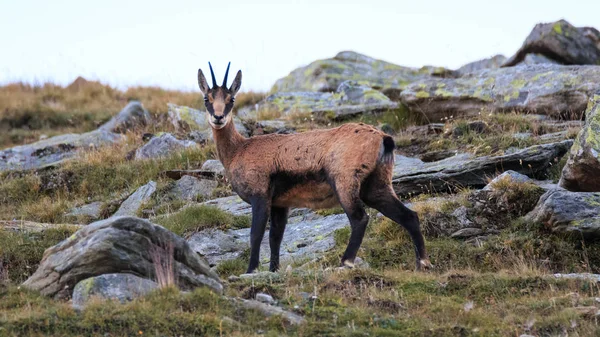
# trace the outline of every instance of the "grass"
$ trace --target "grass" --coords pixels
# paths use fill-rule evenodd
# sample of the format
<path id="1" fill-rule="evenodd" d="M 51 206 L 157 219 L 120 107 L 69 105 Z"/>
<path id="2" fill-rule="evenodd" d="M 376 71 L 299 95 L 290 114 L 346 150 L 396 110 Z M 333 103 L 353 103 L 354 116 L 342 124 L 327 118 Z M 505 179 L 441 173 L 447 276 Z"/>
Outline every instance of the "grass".
<path id="1" fill-rule="evenodd" d="M 157 223 L 167 228 L 176 234 L 184 236 L 208 228 L 219 228 L 223 229 L 230 228 L 243 228 L 250 227 L 250 216 L 236 216 L 222 210 L 214 206 L 200 205 L 186 207 L 173 214 L 165 215 L 152 219 Z"/>

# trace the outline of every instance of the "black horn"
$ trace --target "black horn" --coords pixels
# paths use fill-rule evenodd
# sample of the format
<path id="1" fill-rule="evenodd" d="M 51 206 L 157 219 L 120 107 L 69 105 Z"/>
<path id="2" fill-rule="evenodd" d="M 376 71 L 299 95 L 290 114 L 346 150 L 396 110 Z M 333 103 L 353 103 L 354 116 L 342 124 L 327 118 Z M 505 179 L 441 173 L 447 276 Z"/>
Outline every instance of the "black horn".
<path id="1" fill-rule="evenodd" d="M 226 88 L 227 86 L 227 82 L 228 74 L 230 66 L 230 62 L 229 62 L 227 67 L 223 82 L 222 87 Z"/>
<path id="2" fill-rule="evenodd" d="M 211 87 L 215 88 L 218 87 L 213 70 L 211 63 L 209 61 L 210 73 L 211 71 L 212 82 L 213 86 Z"/>

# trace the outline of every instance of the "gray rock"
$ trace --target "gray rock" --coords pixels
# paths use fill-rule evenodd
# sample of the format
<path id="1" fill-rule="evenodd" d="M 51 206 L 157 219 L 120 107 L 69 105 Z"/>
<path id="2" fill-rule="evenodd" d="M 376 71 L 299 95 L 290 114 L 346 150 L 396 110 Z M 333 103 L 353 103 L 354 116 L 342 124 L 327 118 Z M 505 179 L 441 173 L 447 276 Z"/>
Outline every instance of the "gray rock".
<path id="1" fill-rule="evenodd" d="M 101 214 L 102 208 L 104 203 L 99 201 L 72 208 L 65 216 L 76 219 L 85 218 L 93 220 L 99 219 Z"/>
<path id="2" fill-rule="evenodd" d="M 489 58 L 484 59 L 469 63 L 456 70 L 461 75 L 476 72 L 480 70 L 489 69 L 495 69 L 500 67 L 507 59 L 504 55 L 496 55 Z"/>
<path id="3" fill-rule="evenodd" d="M 215 174 L 223 176 L 225 175 L 225 169 L 221 162 L 219 160 L 213 159 L 209 159 L 202 164 L 201 170 L 215 173 Z"/>
<path id="4" fill-rule="evenodd" d="M 212 130 L 207 119 L 207 112 L 184 106 L 180 106 L 169 103 L 168 106 L 168 113 L 169 119 L 179 133 L 186 133 L 193 132 L 192 135 L 194 138 L 205 139 L 205 140 L 212 139 Z M 249 135 L 248 131 L 237 116 L 233 116 L 233 120 L 236 128 L 239 133 L 247 137 Z"/>
<path id="5" fill-rule="evenodd" d="M 234 196 L 224 197 L 206 201 L 201 204 L 206 205 L 215 206 L 222 210 L 230 213 L 234 215 L 251 215 L 252 212 L 250 204 L 243 201 L 239 196 L 235 195 Z"/>
<path id="6" fill-rule="evenodd" d="M 563 20 L 552 23 L 542 23 L 535 26 L 532 31 L 516 54 L 504 63 L 504 67 L 513 66 L 521 62 L 528 54 L 535 53 L 539 53 L 563 64 L 572 65 L 596 65 L 600 64 L 600 32 L 593 28 L 588 27 L 578 28 L 573 26 L 568 22 Z"/>
<path id="7" fill-rule="evenodd" d="M 283 310 L 282 308 L 259 302 L 260 301 L 253 300 L 237 299 L 236 302 L 241 306 L 247 309 L 255 310 L 260 312 L 266 316 L 279 316 L 287 322 L 293 325 L 301 325 L 306 323 L 306 321 L 303 317 L 291 312 Z"/>
<path id="8" fill-rule="evenodd" d="M 154 159 L 167 157 L 178 151 L 197 146 L 197 143 L 187 140 L 179 140 L 169 133 L 165 133 L 157 137 L 154 137 L 147 143 L 135 151 L 135 159 Z"/>
<path id="9" fill-rule="evenodd" d="M 87 225 L 62 242 L 46 250 L 38 268 L 34 274 L 23 283 L 24 287 L 38 291 L 42 294 L 56 298 L 68 298 L 77 283 L 90 277 L 112 273 L 129 273 L 150 279 L 156 279 L 155 264 L 172 259 L 174 278 L 179 288 L 186 290 L 205 285 L 215 292 L 222 293 L 223 287 L 216 273 L 211 270 L 207 262 L 190 248 L 185 240 L 162 227 L 142 219 L 131 217 L 114 217 Z"/>
<path id="10" fill-rule="evenodd" d="M 30 233 L 34 232 L 42 232 L 48 229 L 65 228 L 74 230 L 78 230 L 82 227 L 81 225 L 71 224 L 61 224 L 41 223 L 23 220 L 0 220 L 0 230 L 12 231 L 19 232 L 26 232 Z"/>
<path id="11" fill-rule="evenodd" d="M 217 188 L 218 184 L 216 181 L 212 180 L 204 179 L 200 179 L 190 176 L 186 175 L 177 181 L 171 191 L 171 193 L 175 198 L 185 200 L 195 200 L 199 197 L 210 197 L 215 188 Z"/>
<path id="12" fill-rule="evenodd" d="M 339 214 L 322 217 L 313 213 L 312 217 L 302 216 L 290 218 L 282 241 L 280 257 L 282 262 L 287 261 L 311 259 L 321 256 L 325 252 L 333 248 L 335 244 L 332 233 L 349 225 L 348 217 L 344 214 Z M 246 250 L 250 248 L 250 228 L 224 231 L 212 229 L 201 231 L 191 236 L 188 240 L 190 247 L 203 256 L 213 265 L 217 264 L 223 261 L 237 258 Z M 260 253 L 261 257 L 261 263 L 266 264 L 270 261 L 269 239 L 267 231 L 262 242 Z"/>
<path id="13" fill-rule="evenodd" d="M 566 274 L 556 273 L 552 275 L 557 278 L 574 279 L 589 280 L 593 281 L 600 282 L 600 274 L 582 273 L 576 273 Z"/>
<path id="14" fill-rule="evenodd" d="M 440 67 L 424 67 L 419 69 L 400 66 L 351 51 L 344 51 L 337 54 L 334 58 L 315 61 L 307 66 L 296 69 L 287 76 L 277 80 L 270 93 L 283 92 L 310 91 L 331 92 L 336 90 L 343 81 L 350 80 L 357 81 L 375 89 L 387 92 L 400 91 L 408 84 L 419 79 L 435 76 L 452 76 L 451 71 Z"/>
<path id="15" fill-rule="evenodd" d="M 534 180 L 528 176 L 512 170 L 509 170 L 504 172 L 496 177 L 488 184 L 482 189 L 486 191 L 491 191 L 495 189 L 494 185 L 501 180 L 505 179 L 509 179 L 514 182 L 525 183 L 530 182 L 528 183 L 533 183 Z"/>
<path id="16" fill-rule="evenodd" d="M 460 238 L 462 239 L 480 235 L 484 233 L 483 229 L 477 228 L 464 228 L 455 232 L 450 236 L 453 238 Z"/>
<path id="17" fill-rule="evenodd" d="M 116 300 L 121 303 L 125 303 L 146 295 L 160 286 L 156 282 L 130 274 L 124 273 L 119 273 L 115 274 L 106 274 L 86 279 L 78 282 L 73 291 L 72 302 L 72 306 L 77 310 L 83 310 L 89 301 L 93 299 Z"/>
<path id="18" fill-rule="evenodd" d="M 255 295 L 255 299 L 260 302 L 271 305 L 277 304 L 273 297 L 267 294 L 263 293 L 258 293 Z"/>
<path id="19" fill-rule="evenodd" d="M 566 140 L 556 143 L 538 145 L 519 150 L 513 153 L 499 156 L 487 156 L 475 158 L 467 154 L 457 155 L 437 162 L 426 163 L 416 158 L 412 158 L 396 155 L 393 176 L 393 186 L 396 193 L 402 196 L 414 195 L 424 193 L 453 191 L 458 187 L 464 187 L 483 188 L 487 183 L 486 177 L 492 176 L 506 170 L 512 170 L 523 174 L 541 177 L 554 162 L 559 160 L 569 149 L 573 142 L 572 140 Z"/>
<path id="20" fill-rule="evenodd" d="M 152 181 L 145 185 L 140 187 L 123 202 L 113 216 L 136 216 L 138 211 L 143 205 L 145 203 L 150 200 L 151 196 L 156 190 L 156 182 Z"/>
<path id="21" fill-rule="evenodd" d="M 600 66 L 565 66 L 546 64 L 536 65 L 484 70 L 455 79 L 431 78 L 418 81 L 407 86 L 400 95 L 400 100 L 412 111 L 424 114 L 430 121 L 438 121 L 447 117 L 477 116 L 481 111 L 492 112 L 519 111 L 552 116 L 579 119 L 589 100 L 600 87 Z"/>
<path id="22" fill-rule="evenodd" d="M 353 81 L 346 81 L 341 84 L 335 93 L 311 92 L 279 92 L 269 96 L 264 101 L 259 104 L 258 109 L 254 109 L 254 114 L 260 116 L 263 112 L 276 113 L 282 116 L 288 116 L 292 114 L 311 114 L 318 118 L 337 119 L 341 119 L 364 113 L 374 113 L 398 108 L 398 104 L 393 102 L 379 91 Z M 253 108 L 246 108 L 239 111 L 247 116 L 253 116 L 247 110 Z"/>
<path id="23" fill-rule="evenodd" d="M 277 134 L 289 134 L 295 132 L 295 128 L 287 123 L 287 121 L 283 120 L 267 120 L 263 121 L 256 121 L 256 128 L 253 135 L 266 134 L 276 133 Z"/>
<path id="24" fill-rule="evenodd" d="M 143 128 L 151 124 L 152 120 L 151 116 L 139 101 L 131 101 L 119 113 L 110 120 L 101 126 L 100 129 L 108 132 L 121 133 L 125 133 L 125 132 Z"/>
<path id="25" fill-rule="evenodd" d="M 80 134 L 66 134 L 53 137 L 30 144 L 10 148 L 0 151 L 0 172 L 3 171 L 38 169 L 59 164 L 65 160 L 75 157 L 79 149 L 94 149 L 105 145 L 117 143 L 123 139 L 122 135 L 103 130 L 97 130 L 86 133 Z"/>
<path id="26" fill-rule="evenodd" d="M 526 215 L 526 220 L 542 224 L 556 232 L 565 233 L 581 233 L 583 236 L 595 238 L 600 237 L 600 193 L 584 192 L 572 192 L 560 189 L 547 191 L 540 199 L 535 209 Z"/>
<path id="27" fill-rule="evenodd" d="M 519 63 L 519 65 L 526 65 L 545 64 L 562 64 L 543 55 L 539 54 L 527 54 L 524 60 Z"/>
<path id="28" fill-rule="evenodd" d="M 600 90 L 590 102 L 586 114 L 586 121 L 584 126 L 579 133 L 572 148 L 571 148 L 567 162 L 563 170 L 559 185 L 572 191 L 600 192 L 600 94 Z"/>

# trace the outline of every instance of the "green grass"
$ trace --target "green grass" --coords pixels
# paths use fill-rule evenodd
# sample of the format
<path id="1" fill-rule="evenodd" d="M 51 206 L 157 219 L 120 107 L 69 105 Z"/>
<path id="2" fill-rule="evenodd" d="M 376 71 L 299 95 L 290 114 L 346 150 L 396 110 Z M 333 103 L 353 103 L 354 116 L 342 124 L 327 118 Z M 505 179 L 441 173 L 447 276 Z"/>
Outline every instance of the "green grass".
<path id="1" fill-rule="evenodd" d="M 200 205 L 194 206 L 186 207 L 175 213 L 158 217 L 153 220 L 157 223 L 167 228 L 178 235 L 185 235 L 209 228 L 245 228 L 250 226 L 250 216 L 236 216 L 222 210 L 214 206 Z"/>

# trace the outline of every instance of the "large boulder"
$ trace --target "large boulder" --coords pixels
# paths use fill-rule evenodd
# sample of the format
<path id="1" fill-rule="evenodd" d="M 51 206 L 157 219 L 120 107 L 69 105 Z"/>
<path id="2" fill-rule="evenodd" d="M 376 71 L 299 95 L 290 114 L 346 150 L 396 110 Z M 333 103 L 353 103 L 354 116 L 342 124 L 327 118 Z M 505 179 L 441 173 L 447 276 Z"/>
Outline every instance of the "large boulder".
<path id="1" fill-rule="evenodd" d="M 207 112 L 184 106 L 180 106 L 169 103 L 168 106 L 168 113 L 169 119 L 176 129 L 177 132 L 189 134 L 191 138 L 201 140 L 208 140 L 212 139 L 212 130 L 207 118 Z M 245 136 L 249 136 L 248 131 L 237 116 L 233 116 L 233 120 L 236 128 L 239 133 Z"/>
<path id="2" fill-rule="evenodd" d="M 600 65 L 600 32 L 594 28 L 588 27 L 579 28 L 575 27 L 565 20 L 561 20 L 553 23 L 542 23 L 535 26 L 532 31 L 516 54 L 506 61 L 503 66 L 507 67 L 516 65 L 525 59 L 528 54 L 536 53 L 541 54 L 562 64 L 571 65 Z"/>
<path id="3" fill-rule="evenodd" d="M 406 87 L 400 95 L 401 101 L 413 111 L 424 114 L 431 121 L 438 121 L 446 117 L 475 116 L 482 112 L 495 112 L 518 111 L 534 113 L 552 116 L 578 119 L 587 106 L 588 101 L 600 87 L 600 66 L 564 66 L 547 64 L 484 70 L 466 75 L 460 78 L 431 78 L 418 81 Z"/>
<path id="4" fill-rule="evenodd" d="M 584 192 L 572 192 L 560 189 L 555 189 L 549 191 L 542 195 L 535 209 L 527 215 L 526 219 L 533 222 L 542 224 L 556 232 L 563 233 L 579 233 L 589 238 L 596 238 L 600 237 L 600 193 Z"/>
<path id="5" fill-rule="evenodd" d="M 71 296 L 73 289 L 78 282 L 98 275 L 117 273 L 127 273 L 153 280 L 157 279 L 156 271 L 170 261 L 175 282 L 180 288 L 187 290 L 204 285 L 217 293 L 222 293 L 223 287 L 216 273 L 211 270 L 206 260 L 193 251 L 185 240 L 162 227 L 142 219 L 131 217 L 116 217 L 96 222 L 84 227 L 66 240 L 46 250 L 37 270 L 22 286 L 39 291 L 44 295 L 56 298 L 67 298 Z M 166 270 L 158 270 L 162 274 Z"/>
<path id="6" fill-rule="evenodd" d="M 351 51 L 344 51 L 337 54 L 334 58 L 315 61 L 308 65 L 294 70 L 287 76 L 276 81 L 271 90 L 272 93 L 281 92 L 314 91 L 329 92 L 335 91 L 341 83 L 347 80 L 355 80 L 372 88 L 386 92 L 400 91 L 408 84 L 422 78 L 427 78 L 431 76 L 455 76 L 452 71 L 439 67 L 424 67 L 419 69 L 400 66 Z"/>
<path id="7" fill-rule="evenodd" d="M 72 305 L 75 309 L 80 310 L 84 308 L 92 300 L 98 299 L 111 300 L 116 300 L 122 303 L 128 302 L 140 297 L 142 297 L 159 288 L 159 286 L 156 282 L 130 274 L 124 273 L 118 273 L 114 274 L 105 274 L 80 281 L 74 288 L 72 299 Z"/>
<path id="8" fill-rule="evenodd" d="M 533 146 L 512 153 L 499 156 L 486 156 L 474 158 L 467 154 L 461 154 L 435 162 L 424 162 L 419 159 L 396 155 L 392 181 L 395 192 L 399 195 L 406 196 L 424 193 L 447 192 L 466 187 L 481 188 L 487 184 L 487 178 L 494 176 L 499 172 L 509 170 L 542 179 L 552 163 L 556 163 L 567 153 L 573 142 L 572 140 L 565 140 L 560 142 Z"/>
<path id="9" fill-rule="evenodd" d="M 375 113 L 398 108 L 398 104 L 392 101 L 382 93 L 369 87 L 354 81 L 345 81 L 340 84 L 335 93 L 311 92 L 278 92 L 268 97 L 256 107 L 248 107 L 240 110 L 239 114 L 245 118 L 258 120 L 262 116 L 275 114 L 276 115 L 285 117 L 294 114 L 301 114 L 299 115 L 311 114 L 316 117 L 331 119 L 341 119 L 364 113 Z"/>
<path id="10" fill-rule="evenodd" d="M 171 155 L 174 153 L 187 148 L 197 147 L 197 143 L 189 140 L 179 140 L 169 133 L 164 133 L 157 137 L 151 138 L 149 142 L 144 145 L 135 151 L 135 159 L 152 159 L 163 158 Z"/>
<path id="11" fill-rule="evenodd" d="M 560 185 L 568 190 L 575 191 L 600 192 L 600 92 L 598 92 L 590 102 L 586 114 L 586 121 L 584 126 L 579 133 L 569 154 L 568 161 L 563 169 L 561 178 Z"/>
<path id="12" fill-rule="evenodd" d="M 139 101 L 131 101 L 114 117 L 99 128 L 102 130 L 118 133 L 124 133 L 126 132 L 144 128 L 152 123 L 152 117 Z"/>
<path id="13" fill-rule="evenodd" d="M 117 143 L 123 139 L 122 135 L 101 129 L 81 134 L 66 134 L 53 137 L 33 143 L 10 148 L 0 151 L 0 171 L 16 171 L 42 168 L 57 165 L 68 159 L 75 157 L 79 149 L 94 149 L 105 145 Z"/>

